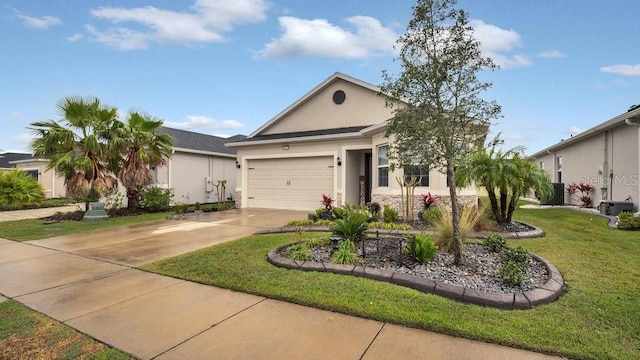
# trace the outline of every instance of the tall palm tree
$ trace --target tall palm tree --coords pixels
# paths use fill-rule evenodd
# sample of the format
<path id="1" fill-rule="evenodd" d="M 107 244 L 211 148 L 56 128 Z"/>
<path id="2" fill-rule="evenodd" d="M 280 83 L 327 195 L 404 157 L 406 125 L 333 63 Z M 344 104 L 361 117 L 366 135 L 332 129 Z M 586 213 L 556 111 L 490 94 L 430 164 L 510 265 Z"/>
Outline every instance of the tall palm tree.
<path id="1" fill-rule="evenodd" d="M 525 148 L 519 147 L 506 151 L 496 149 L 499 141 L 495 140 L 490 146 L 471 155 L 464 165 L 456 171 L 456 181 L 459 186 L 466 186 L 474 183 L 486 189 L 488 195 L 493 216 L 498 224 L 510 224 L 520 196 L 528 194 L 532 190 L 543 196 L 548 196 L 553 193 L 553 188 L 546 173 L 541 169 L 537 168 L 532 162 L 522 156 Z"/>
<path id="2" fill-rule="evenodd" d="M 169 135 L 156 133 L 164 121 L 134 112 L 129 115 L 126 122 L 121 125 L 116 132 L 117 136 L 111 142 L 111 162 L 119 164 L 118 176 L 125 188 L 128 201 L 127 207 L 131 209 L 137 209 L 142 188 L 153 183 L 151 167 L 163 165 L 171 154 L 174 139 Z"/>
<path id="3" fill-rule="evenodd" d="M 41 156 L 49 159 L 48 169 L 55 169 L 58 173 L 63 175 L 68 195 L 83 198 L 88 202 L 97 199 L 108 190 L 117 187 L 117 179 L 110 174 L 115 169 L 108 164 L 108 152 L 109 142 L 113 136 L 113 132 L 118 123 L 116 109 L 102 105 L 98 98 L 84 98 L 72 96 L 60 100 L 57 106 L 63 117 L 61 121 L 57 122 L 52 120 L 32 123 L 30 128 L 35 136 L 30 146 L 36 156 Z"/>

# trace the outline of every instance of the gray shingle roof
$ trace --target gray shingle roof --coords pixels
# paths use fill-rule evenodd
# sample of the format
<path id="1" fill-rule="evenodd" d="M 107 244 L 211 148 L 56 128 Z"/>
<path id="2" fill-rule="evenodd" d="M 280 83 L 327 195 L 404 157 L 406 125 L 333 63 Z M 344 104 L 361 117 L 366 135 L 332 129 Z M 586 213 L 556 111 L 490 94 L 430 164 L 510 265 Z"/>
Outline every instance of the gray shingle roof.
<path id="1" fill-rule="evenodd" d="M 242 135 L 236 135 L 230 138 L 226 138 L 210 135 L 183 130 L 165 127 L 161 127 L 158 131 L 159 134 L 167 134 L 173 137 L 175 140 L 174 146 L 180 148 L 229 154 L 236 154 L 236 150 L 225 146 L 224 143 L 235 142 L 243 140 L 246 136 Z"/>
<path id="2" fill-rule="evenodd" d="M 17 161 L 21 160 L 34 159 L 34 158 L 31 154 L 21 153 L 5 152 L 7 153 L 0 153 L 0 168 L 11 168 L 15 167 L 15 164 L 10 164 L 11 161 Z"/>

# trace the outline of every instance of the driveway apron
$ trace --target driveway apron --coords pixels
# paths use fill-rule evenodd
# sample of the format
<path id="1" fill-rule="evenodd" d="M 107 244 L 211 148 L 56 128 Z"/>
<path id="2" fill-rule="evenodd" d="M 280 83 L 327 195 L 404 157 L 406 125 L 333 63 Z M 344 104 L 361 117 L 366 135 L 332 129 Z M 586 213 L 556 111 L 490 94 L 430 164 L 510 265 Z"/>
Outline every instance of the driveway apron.
<path id="1" fill-rule="evenodd" d="M 260 230 L 283 226 L 290 219 L 307 217 L 303 212 L 246 209 L 204 214 L 189 218 L 20 243 L 0 239 L 0 302 L 10 297 L 97 339 L 142 359 L 363 359 L 513 359 L 551 359 L 545 355 L 426 332 L 330 312 L 144 272 L 132 267 L 250 235 Z"/>

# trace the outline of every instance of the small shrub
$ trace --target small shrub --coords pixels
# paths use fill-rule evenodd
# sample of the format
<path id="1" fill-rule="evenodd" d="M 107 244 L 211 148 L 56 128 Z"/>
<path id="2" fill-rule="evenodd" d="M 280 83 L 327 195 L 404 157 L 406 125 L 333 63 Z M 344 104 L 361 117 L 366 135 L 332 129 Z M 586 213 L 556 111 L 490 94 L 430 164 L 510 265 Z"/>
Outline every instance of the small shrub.
<path id="1" fill-rule="evenodd" d="M 496 233 L 491 233 L 484 239 L 483 243 L 490 251 L 494 252 L 498 252 L 502 251 L 502 249 L 506 247 L 506 242 L 505 240 L 500 234 Z"/>
<path id="2" fill-rule="evenodd" d="M 331 231 L 335 234 L 341 236 L 343 239 L 352 241 L 353 242 L 360 240 L 367 229 L 367 224 L 366 222 L 367 218 L 364 214 L 357 212 L 350 213 L 344 218 L 335 220 L 334 224 L 331 228 Z"/>
<path id="3" fill-rule="evenodd" d="M 425 225 L 430 226 L 434 226 L 442 217 L 442 210 L 438 207 L 433 206 L 427 209 L 422 212 L 422 220 Z"/>
<path id="4" fill-rule="evenodd" d="M 318 226 L 327 226 L 329 227 L 333 225 L 334 223 L 334 221 L 332 220 L 316 220 L 313 225 Z"/>
<path id="5" fill-rule="evenodd" d="M 440 220 L 435 223 L 435 240 L 436 244 L 440 250 L 450 253 L 454 252 L 455 243 L 452 214 L 449 212 L 445 212 Z M 460 213 L 459 230 L 464 244 L 471 235 L 479 219 L 483 216 L 481 211 L 474 207 L 460 207 Z"/>
<path id="6" fill-rule="evenodd" d="M 366 205 L 371 213 L 373 217 L 377 219 L 379 216 L 381 208 L 380 204 L 376 202 L 371 202 Z"/>
<path id="7" fill-rule="evenodd" d="M 408 243 L 405 249 L 405 253 L 409 254 L 415 257 L 415 259 L 423 263 L 428 263 L 436 257 L 437 253 L 437 246 L 435 245 L 433 237 L 423 233 L 417 235 L 408 237 L 407 240 Z"/>
<path id="8" fill-rule="evenodd" d="M 632 212 L 625 211 L 618 214 L 618 218 L 616 224 L 619 229 L 630 230 L 635 230 L 640 229 L 640 217 L 635 216 Z"/>
<path id="9" fill-rule="evenodd" d="M 334 207 L 332 211 L 333 215 L 336 219 L 342 219 L 348 215 L 348 211 L 346 208 L 338 207 Z"/>
<path id="10" fill-rule="evenodd" d="M 369 229 L 374 229 L 395 230 L 412 230 L 412 229 L 411 225 L 402 223 L 391 223 L 375 222 L 371 222 L 368 226 Z"/>
<path id="11" fill-rule="evenodd" d="M 288 227 L 293 227 L 310 226 L 314 224 L 314 221 L 310 220 L 291 220 L 285 225 Z"/>
<path id="12" fill-rule="evenodd" d="M 13 169 L 15 170 L 0 171 L 0 205 L 12 208 L 24 204 L 36 203 L 42 200 L 44 197 L 43 189 L 36 179 L 21 169 Z"/>
<path id="13" fill-rule="evenodd" d="M 299 243 L 301 244 L 296 244 L 288 247 L 286 250 L 287 253 L 292 260 L 299 261 L 309 261 L 311 258 L 311 253 L 308 247 L 303 243 Z"/>
<path id="14" fill-rule="evenodd" d="M 176 214 L 184 214 L 186 213 L 188 209 L 188 205 L 183 203 L 178 203 L 174 205 L 174 209 L 173 209 Z"/>
<path id="15" fill-rule="evenodd" d="M 502 263 L 499 272 L 499 276 L 508 284 L 519 286 L 527 279 L 526 271 L 531 258 L 527 251 L 524 248 L 521 247 L 513 249 L 504 248 L 502 254 Z"/>
<path id="16" fill-rule="evenodd" d="M 398 221 L 399 216 L 398 211 L 391 207 L 387 205 L 384 205 L 383 212 L 383 221 L 386 223 L 394 223 Z"/>
<path id="17" fill-rule="evenodd" d="M 308 248 L 312 249 L 316 248 L 320 248 L 328 246 L 331 244 L 329 238 L 323 238 L 313 238 L 306 241 L 306 244 Z"/>
<path id="18" fill-rule="evenodd" d="M 106 192 L 101 200 L 104 206 L 107 211 L 119 209 L 123 207 L 123 196 L 116 187 L 115 189 L 110 189 Z"/>
<path id="19" fill-rule="evenodd" d="M 439 196 L 435 195 L 431 195 L 429 191 L 425 196 L 425 194 L 421 194 L 421 201 L 423 209 L 423 211 L 426 211 L 432 208 L 432 207 L 439 198 Z"/>
<path id="20" fill-rule="evenodd" d="M 356 264 L 358 261 L 358 257 L 355 251 L 355 242 L 348 240 L 341 240 L 340 243 L 339 250 L 334 253 L 331 259 L 331 263 L 342 264 Z"/>
<path id="21" fill-rule="evenodd" d="M 332 203 L 333 203 L 333 199 L 331 197 L 324 194 L 322 196 L 322 204 L 324 207 L 324 211 L 329 212 L 331 212 L 333 208 Z"/>
<path id="22" fill-rule="evenodd" d="M 198 202 L 197 201 L 194 205 L 194 211 L 202 211 L 202 205 Z"/>
<path id="23" fill-rule="evenodd" d="M 163 188 L 155 186 L 150 187 L 145 187 L 141 192 L 140 200 L 139 204 L 141 208 L 145 209 L 151 212 L 157 212 L 166 211 L 171 208 L 171 200 L 173 196 L 173 190 L 171 189 Z"/>

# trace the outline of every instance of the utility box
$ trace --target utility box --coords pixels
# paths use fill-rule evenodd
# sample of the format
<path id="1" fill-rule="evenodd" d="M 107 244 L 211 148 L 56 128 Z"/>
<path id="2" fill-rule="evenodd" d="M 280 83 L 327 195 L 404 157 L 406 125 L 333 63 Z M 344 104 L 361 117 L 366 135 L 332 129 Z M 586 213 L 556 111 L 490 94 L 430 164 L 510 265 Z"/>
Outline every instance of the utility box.
<path id="1" fill-rule="evenodd" d="M 564 203 L 564 183 L 552 183 L 554 190 L 553 194 L 550 197 L 546 198 L 541 198 L 540 201 L 542 205 L 563 205 Z"/>
<path id="2" fill-rule="evenodd" d="M 601 201 L 599 208 L 601 214 L 612 216 L 617 216 L 621 212 L 628 211 L 633 212 L 634 208 L 634 204 L 632 202 L 622 201 Z"/>

